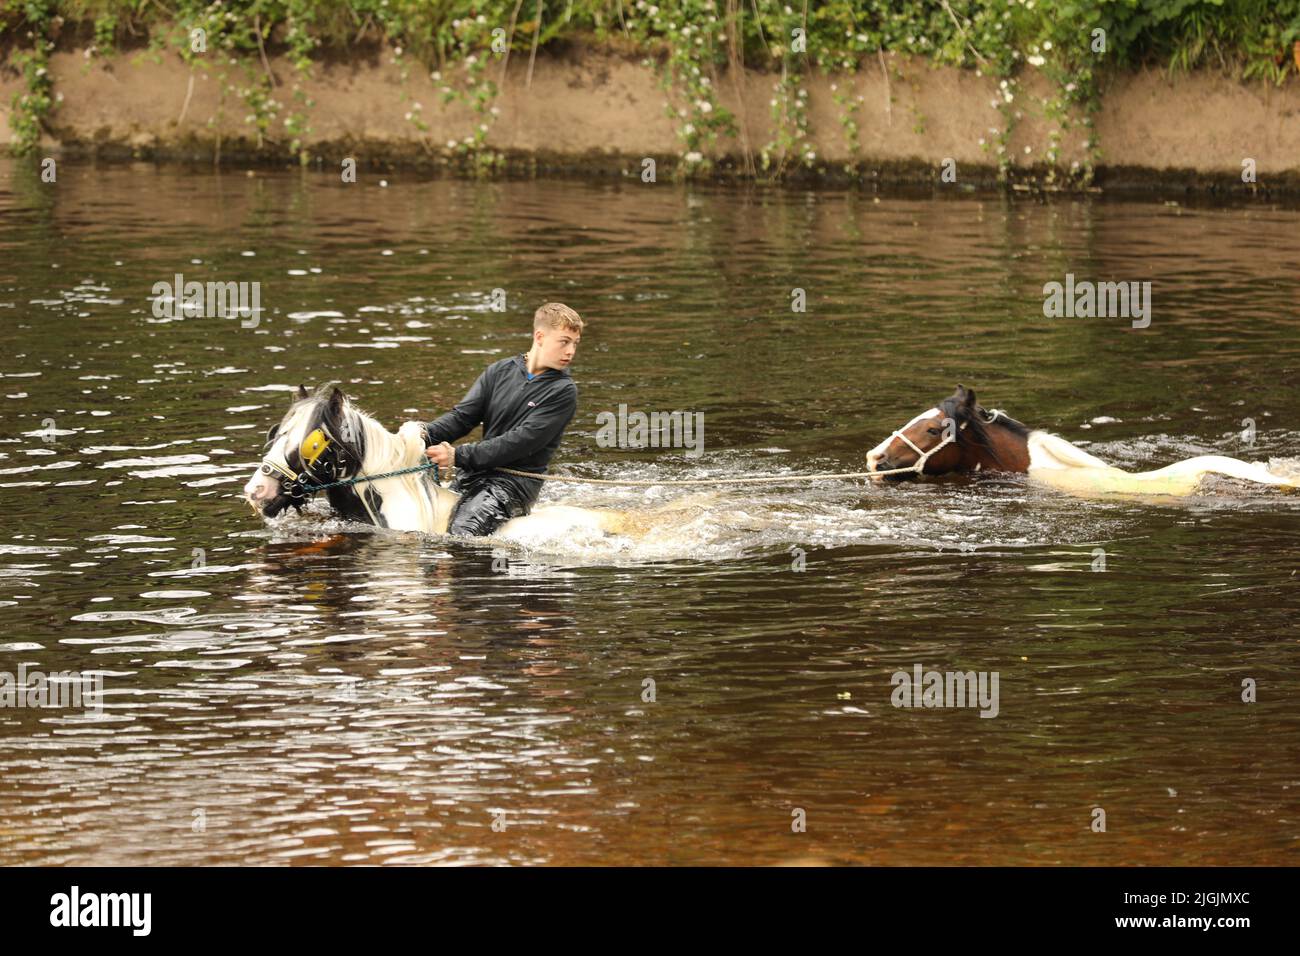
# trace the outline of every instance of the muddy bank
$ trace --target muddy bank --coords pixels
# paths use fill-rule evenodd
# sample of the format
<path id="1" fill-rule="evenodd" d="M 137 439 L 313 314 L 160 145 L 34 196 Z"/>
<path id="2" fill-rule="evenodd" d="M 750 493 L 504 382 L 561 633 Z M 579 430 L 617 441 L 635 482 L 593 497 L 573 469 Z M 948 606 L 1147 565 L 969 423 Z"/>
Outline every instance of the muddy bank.
<path id="1" fill-rule="evenodd" d="M 668 114 L 681 100 L 664 92 L 655 68 L 639 57 L 591 48 L 538 58 L 530 79 L 526 58 L 511 59 L 491 114 L 476 113 L 465 101 L 443 102 L 438 81 L 424 68 L 381 51 L 347 62 L 320 63 L 301 81 L 286 61 L 271 55 L 263 66 L 275 79 L 274 107 L 259 138 L 247 104 L 233 91 L 250 83 L 248 65 L 212 60 L 193 68 L 175 54 L 146 52 L 91 58 L 71 49 L 54 53 L 49 63 L 59 105 L 46 119 L 39 156 L 82 155 L 235 162 L 296 160 L 283 122 L 295 110 L 305 119 L 302 147 L 312 162 L 335 164 L 354 156 L 361 171 L 394 165 L 465 166 L 468 161 L 452 147 L 486 124 L 485 145 L 505 159 L 507 168 L 640 175 L 645 158 L 655 158 L 661 178 L 683 162 L 678 119 Z M 1111 80 L 1091 134 L 1076 122 L 1060 132 L 1058 171 L 1088 160 L 1087 136 L 1099 140 L 1097 184 L 1112 189 L 1160 187 L 1295 193 L 1300 190 L 1300 85 L 1245 84 L 1210 72 L 1170 78 L 1161 71 L 1141 71 Z M 812 75 L 807 82 L 807 130 L 819 175 L 844 179 L 846 165 L 867 181 L 985 187 L 997 184 L 999 132 L 1005 123 L 995 78 L 902 56 L 885 55 L 877 67 L 839 76 Z M 775 76 L 755 71 L 723 71 L 717 79 L 718 103 L 735 115 L 736 135 L 719 139 L 710 153 L 722 175 L 754 172 L 762 146 L 775 138 L 771 105 Z M 1048 147 L 1057 124 L 1045 114 L 1050 85 L 1039 73 L 1028 71 L 1015 98 L 1016 120 L 1005 143 L 1014 180 L 1046 180 Z M 8 66 L 0 74 L 0 148 L 14 142 L 9 117 L 23 80 Z M 845 97 L 856 104 L 856 151 L 842 124 Z M 1254 160 L 1257 184 L 1242 183 L 1243 160 Z"/>

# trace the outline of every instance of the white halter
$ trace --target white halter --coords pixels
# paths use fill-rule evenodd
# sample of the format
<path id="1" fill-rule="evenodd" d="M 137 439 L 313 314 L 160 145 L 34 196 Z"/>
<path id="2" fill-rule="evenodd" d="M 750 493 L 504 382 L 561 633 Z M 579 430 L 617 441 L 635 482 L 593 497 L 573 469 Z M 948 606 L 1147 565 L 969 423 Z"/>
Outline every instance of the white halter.
<path id="1" fill-rule="evenodd" d="M 927 460 L 947 445 L 957 440 L 957 431 L 965 429 L 968 423 L 964 423 L 944 437 L 942 441 L 927 451 L 921 449 L 902 433 L 931 414 L 929 410 L 920 414 L 904 425 L 892 432 L 888 441 L 895 439 L 902 441 L 918 455 L 918 459 L 910 466 L 873 472 L 874 475 L 883 475 L 909 473 L 922 474 Z M 986 424 L 992 424 L 1005 414 L 999 409 L 988 409 L 983 417 Z M 944 421 L 954 421 L 945 416 Z M 940 409 L 934 409 L 934 411 L 942 413 Z M 980 470 L 980 465 L 975 470 Z"/>
<path id="2" fill-rule="evenodd" d="M 917 461 L 907 467 L 884 470 L 875 473 L 881 475 L 907 473 L 922 474 L 926 463 L 930 457 L 947 445 L 956 441 L 956 432 L 967 427 L 964 423 L 944 436 L 941 442 L 928 450 L 924 451 L 902 433 L 915 424 L 929 416 L 930 412 L 926 411 L 920 414 L 907 423 L 891 433 L 890 440 L 896 439 L 901 441 L 914 451 L 918 456 Z M 954 421 L 950 418 L 945 417 L 944 421 Z"/>

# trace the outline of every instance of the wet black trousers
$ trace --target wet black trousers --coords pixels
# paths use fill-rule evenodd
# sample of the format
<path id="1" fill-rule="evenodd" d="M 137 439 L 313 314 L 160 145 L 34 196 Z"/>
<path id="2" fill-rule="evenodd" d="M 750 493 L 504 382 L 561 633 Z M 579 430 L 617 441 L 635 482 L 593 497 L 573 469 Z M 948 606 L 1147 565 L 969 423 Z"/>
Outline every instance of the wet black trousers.
<path id="1" fill-rule="evenodd" d="M 451 516 L 448 530 L 451 535 L 482 536 L 493 534 L 499 526 L 511 518 L 521 516 L 530 512 L 535 499 L 507 476 L 489 473 L 485 476 L 461 476 L 449 486 L 461 496 Z"/>

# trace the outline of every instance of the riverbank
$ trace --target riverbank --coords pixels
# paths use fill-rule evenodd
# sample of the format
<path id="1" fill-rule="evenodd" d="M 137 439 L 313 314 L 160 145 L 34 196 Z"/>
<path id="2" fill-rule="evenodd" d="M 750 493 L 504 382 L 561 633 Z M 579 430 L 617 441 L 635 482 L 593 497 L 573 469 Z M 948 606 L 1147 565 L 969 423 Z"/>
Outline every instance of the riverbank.
<path id="1" fill-rule="evenodd" d="M 662 66 L 631 51 L 592 44 L 491 64 L 495 81 L 489 107 L 446 78 L 376 44 L 347 58 L 323 58 L 304 73 L 285 55 L 258 56 L 256 80 L 267 85 L 264 97 L 250 86 L 250 64 L 234 59 L 187 60 L 175 52 L 147 50 L 90 56 L 73 48 L 52 51 L 46 64 L 55 106 L 42 119 L 33 155 L 335 165 L 354 158 L 361 173 L 395 167 L 438 167 L 485 172 L 526 171 L 635 176 L 662 179 L 678 176 L 859 180 L 881 184 L 932 183 L 957 189 L 997 187 L 1008 182 L 1056 188 L 1189 189 L 1300 194 L 1300 82 L 1275 85 L 1204 70 L 1177 75 L 1150 67 L 1116 74 L 1106 83 L 1090 128 L 1068 111 L 1062 121 L 1048 77 L 1031 69 L 1018 80 L 1010 107 L 1000 79 L 970 69 L 935 64 L 920 57 L 881 52 L 876 63 L 848 73 L 808 72 L 791 93 L 802 111 L 792 140 L 774 92 L 781 75 L 749 68 L 718 69 L 712 110 L 731 117 L 730 131 L 719 130 L 710 145 L 686 150 L 692 125 L 676 89 L 664 87 Z M 13 113 L 26 81 L 12 69 L 0 71 L 0 148 L 18 152 Z"/>

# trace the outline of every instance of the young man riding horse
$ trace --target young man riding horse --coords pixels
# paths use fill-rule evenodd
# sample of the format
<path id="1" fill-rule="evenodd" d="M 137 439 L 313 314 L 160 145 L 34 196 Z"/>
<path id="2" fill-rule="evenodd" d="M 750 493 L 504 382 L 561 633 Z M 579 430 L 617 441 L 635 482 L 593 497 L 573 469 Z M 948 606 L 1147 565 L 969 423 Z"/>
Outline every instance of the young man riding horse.
<path id="1" fill-rule="evenodd" d="M 530 513 L 544 482 L 495 471 L 502 467 L 543 474 L 577 408 L 577 388 L 569 372 L 584 324 L 577 312 L 562 303 L 546 303 L 535 312 L 532 349 L 525 355 L 518 355 L 495 362 L 483 372 L 460 403 L 424 428 L 427 457 L 444 470 L 454 464 L 459 471 L 450 489 L 461 494 L 450 520 L 449 533 L 472 536 L 489 535 L 508 519 Z M 483 440 L 454 447 L 450 444 L 469 433 L 482 423 Z"/>

